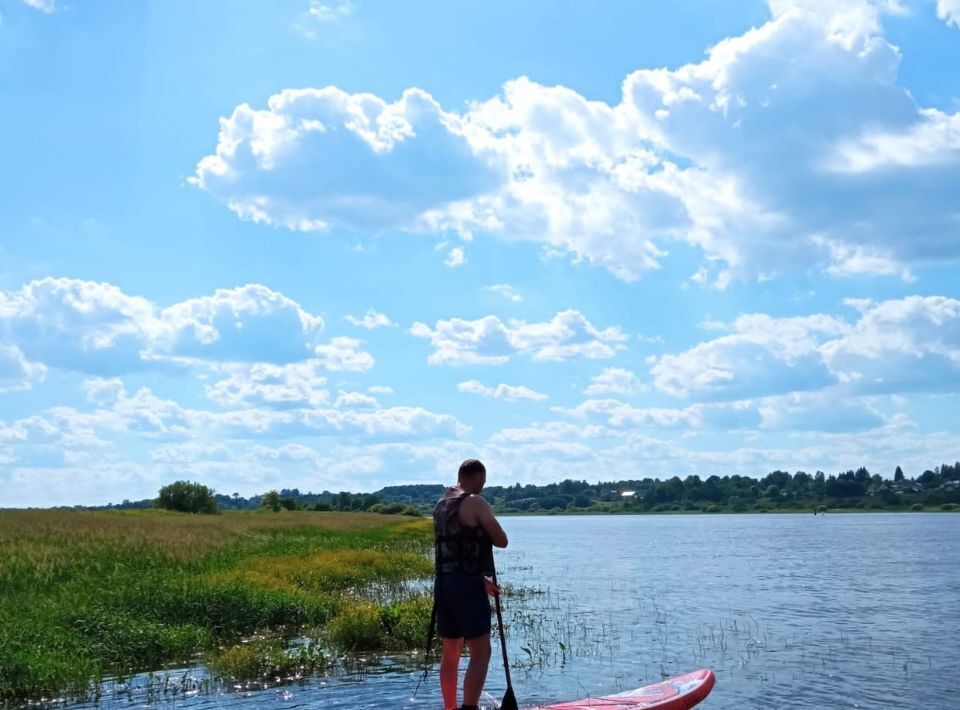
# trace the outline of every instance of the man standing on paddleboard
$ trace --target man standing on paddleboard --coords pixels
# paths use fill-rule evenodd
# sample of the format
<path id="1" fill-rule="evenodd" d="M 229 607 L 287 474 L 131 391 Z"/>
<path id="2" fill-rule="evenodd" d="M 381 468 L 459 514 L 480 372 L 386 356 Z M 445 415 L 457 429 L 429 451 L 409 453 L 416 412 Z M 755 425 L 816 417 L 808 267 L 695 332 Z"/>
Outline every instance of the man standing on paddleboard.
<path id="1" fill-rule="evenodd" d="M 462 710 L 476 710 L 485 680 L 491 652 L 490 636 L 491 613 L 488 595 L 498 594 L 499 590 L 493 582 L 493 547 L 507 548 L 508 539 L 488 503 L 480 494 L 486 482 L 486 469 L 478 459 L 467 459 L 459 468 L 457 486 L 449 487 L 434 508 L 436 576 L 434 594 L 437 631 L 442 641 L 442 655 L 440 667 L 440 682 L 445 710 L 457 710 L 458 667 L 464 643 L 469 648 L 470 658 L 464 681 Z"/>

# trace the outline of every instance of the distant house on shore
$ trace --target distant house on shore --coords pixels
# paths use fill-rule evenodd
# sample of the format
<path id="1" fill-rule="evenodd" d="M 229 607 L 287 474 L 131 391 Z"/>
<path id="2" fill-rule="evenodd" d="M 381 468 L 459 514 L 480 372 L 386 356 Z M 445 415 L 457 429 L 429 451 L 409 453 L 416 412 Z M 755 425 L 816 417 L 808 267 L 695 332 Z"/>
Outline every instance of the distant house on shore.
<path id="1" fill-rule="evenodd" d="M 893 483 L 894 491 L 903 492 L 907 491 L 915 493 L 922 493 L 925 489 L 923 484 L 915 481 L 905 481 L 898 481 Z"/>
<path id="2" fill-rule="evenodd" d="M 630 498 L 635 497 L 636 493 L 636 491 L 631 490 L 621 491 L 621 497 L 624 498 Z"/>

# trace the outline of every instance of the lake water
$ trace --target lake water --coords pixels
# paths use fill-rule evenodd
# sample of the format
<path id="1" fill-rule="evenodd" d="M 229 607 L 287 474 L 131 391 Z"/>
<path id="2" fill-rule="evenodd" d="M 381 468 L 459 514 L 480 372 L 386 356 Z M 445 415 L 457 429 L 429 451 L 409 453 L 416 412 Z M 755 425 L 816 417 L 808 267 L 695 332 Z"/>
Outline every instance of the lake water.
<path id="1" fill-rule="evenodd" d="M 960 709 L 960 514 L 770 515 L 512 517 L 504 520 L 512 548 L 497 554 L 501 583 L 520 592 L 504 597 L 513 683 L 521 706 L 614 692 L 657 682 L 663 677 L 709 666 L 717 675 L 716 689 L 700 707 L 707 709 L 920 708 L 927 710 Z M 203 707 L 441 708 L 435 671 L 411 701 L 419 675 L 395 660 L 369 662 L 352 671 L 262 690 L 221 690 L 193 695 L 133 693 L 101 699 L 100 707 L 170 706 Z M 501 698 L 505 685 L 497 645 L 487 681 L 488 701 Z M 202 668 L 172 674 L 173 679 L 202 676 Z"/>

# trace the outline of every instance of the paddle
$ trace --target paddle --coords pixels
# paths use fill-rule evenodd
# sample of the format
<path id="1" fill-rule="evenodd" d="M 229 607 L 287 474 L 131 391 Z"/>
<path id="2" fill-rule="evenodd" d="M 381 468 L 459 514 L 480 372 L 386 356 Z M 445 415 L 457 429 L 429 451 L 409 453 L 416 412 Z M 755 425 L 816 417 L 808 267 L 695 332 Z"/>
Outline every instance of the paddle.
<path id="1" fill-rule="evenodd" d="M 430 669 L 430 655 L 436 630 L 437 616 L 436 579 L 434 581 L 434 596 L 430 619 L 428 628 L 426 646 L 424 658 L 424 669 L 413 694 L 413 699 L 415 699 L 422 683 L 426 679 Z"/>
<path id="2" fill-rule="evenodd" d="M 512 685 L 505 638 L 500 599 L 499 593 L 494 596 L 500 637 L 504 668 L 506 677 L 507 687 L 506 691 L 500 706 L 500 710 L 518 710 L 518 706 Z M 492 578 L 495 586 L 497 583 L 496 572 L 494 568 Z"/>

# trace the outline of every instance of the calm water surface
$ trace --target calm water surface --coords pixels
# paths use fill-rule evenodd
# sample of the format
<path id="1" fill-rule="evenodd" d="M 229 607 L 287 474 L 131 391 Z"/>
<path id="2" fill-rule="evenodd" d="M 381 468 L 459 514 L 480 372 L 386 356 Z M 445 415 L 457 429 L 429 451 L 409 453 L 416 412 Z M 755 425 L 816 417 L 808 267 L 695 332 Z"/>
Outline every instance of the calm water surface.
<path id="1" fill-rule="evenodd" d="M 515 592 L 504 599 L 514 685 L 521 706 L 629 689 L 701 667 L 713 668 L 719 681 L 703 709 L 788 708 L 923 708 L 929 710 L 960 708 L 960 515 L 941 514 L 728 515 L 505 518 L 512 548 L 497 555 L 501 582 Z M 205 707 L 441 708 L 435 671 L 412 701 L 418 674 L 394 660 L 370 663 L 355 671 L 259 691 L 221 691 L 186 697 L 138 692 L 104 697 L 99 707 Z M 505 688 L 499 654 L 495 652 L 487 684 L 489 708 Z M 173 673 L 174 678 L 203 676 L 202 668 Z"/>

